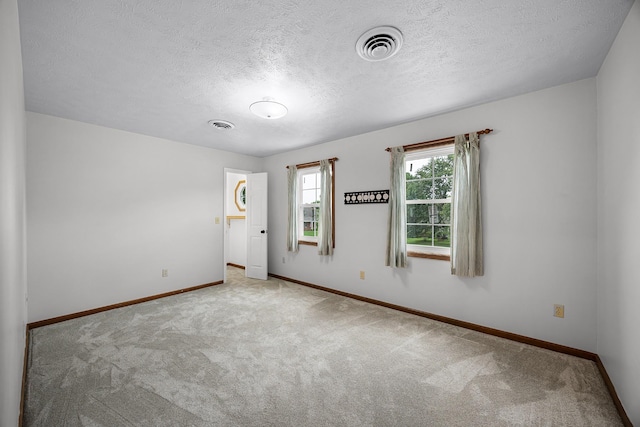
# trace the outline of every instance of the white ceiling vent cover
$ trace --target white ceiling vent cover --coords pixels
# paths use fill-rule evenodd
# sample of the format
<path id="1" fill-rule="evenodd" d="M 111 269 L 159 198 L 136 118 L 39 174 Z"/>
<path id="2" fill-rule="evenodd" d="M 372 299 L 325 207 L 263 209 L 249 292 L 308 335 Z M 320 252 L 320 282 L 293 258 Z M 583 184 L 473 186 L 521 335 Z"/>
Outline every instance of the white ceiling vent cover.
<path id="1" fill-rule="evenodd" d="M 220 130 L 230 130 L 235 128 L 234 124 L 230 122 L 222 120 L 209 120 L 208 124 L 213 127 Z"/>
<path id="2" fill-rule="evenodd" d="M 364 33 L 358 40 L 356 44 L 357 53 L 364 59 L 368 61 L 381 61 L 389 58 L 395 55 L 401 48 L 403 41 L 402 33 L 397 28 L 388 26 L 383 26 L 374 28 Z"/>

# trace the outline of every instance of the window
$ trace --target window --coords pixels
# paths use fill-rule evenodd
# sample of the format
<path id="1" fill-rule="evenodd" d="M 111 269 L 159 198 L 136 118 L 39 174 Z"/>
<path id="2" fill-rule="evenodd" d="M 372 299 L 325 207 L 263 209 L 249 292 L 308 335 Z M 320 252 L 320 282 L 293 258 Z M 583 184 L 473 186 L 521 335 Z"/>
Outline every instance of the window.
<path id="1" fill-rule="evenodd" d="M 451 196 L 452 192 L 454 155 L 452 145 L 440 147 L 408 153 L 406 157 L 406 178 L 407 250 L 409 256 L 422 256 L 447 259 L 450 253 Z"/>
<path id="2" fill-rule="evenodd" d="M 298 186 L 300 193 L 298 199 L 300 201 L 299 214 L 298 216 L 300 223 L 298 228 L 299 232 L 299 240 L 303 240 L 317 242 L 319 214 L 320 206 L 320 196 L 321 192 L 320 185 L 320 176 L 319 167 L 302 169 L 299 173 L 299 182 Z"/>
<path id="3" fill-rule="evenodd" d="M 300 244 L 317 245 L 320 215 L 321 178 L 319 165 L 298 169 L 298 239 Z M 335 233 L 335 190 L 332 193 L 332 209 L 333 227 L 332 232 Z M 332 161 L 332 181 L 331 185 L 334 189 L 334 164 Z M 334 236 L 334 246 L 335 244 L 335 234 Z"/>

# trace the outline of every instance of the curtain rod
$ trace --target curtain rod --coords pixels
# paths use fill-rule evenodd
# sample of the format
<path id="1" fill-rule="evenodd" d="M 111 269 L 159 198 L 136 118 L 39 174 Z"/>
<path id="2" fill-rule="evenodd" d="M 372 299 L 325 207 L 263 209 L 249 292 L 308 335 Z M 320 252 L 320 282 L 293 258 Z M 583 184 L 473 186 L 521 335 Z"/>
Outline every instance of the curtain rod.
<path id="1" fill-rule="evenodd" d="M 429 147 L 437 146 L 442 145 L 446 145 L 454 143 L 455 136 L 451 136 L 449 137 L 416 143 L 403 146 L 404 151 L 410 151 L 417 150 Z M 493 129 L 487 129 L 489 128 L 475 132 L 479 135 L 492 133 Z M 387 147 L 385 151 L 391 151 L 391 147 Z M 468 139 L 469 135 L 467 132 L 464 137 Z"/>
<path id="2" fill-rule="evenodd" d="M 320 161 L 312 161 L 314 162 L 309 162 L 295 165 L 297 169 L 307 168 L 312 167 L 318 166 L 320 165 Z M 332 163 L 339 160 L 337 159 L 339 158 L 335 157 L 333 158 L 327 159 Z M 287 170 L 290 166 L 286 166 Z"/>

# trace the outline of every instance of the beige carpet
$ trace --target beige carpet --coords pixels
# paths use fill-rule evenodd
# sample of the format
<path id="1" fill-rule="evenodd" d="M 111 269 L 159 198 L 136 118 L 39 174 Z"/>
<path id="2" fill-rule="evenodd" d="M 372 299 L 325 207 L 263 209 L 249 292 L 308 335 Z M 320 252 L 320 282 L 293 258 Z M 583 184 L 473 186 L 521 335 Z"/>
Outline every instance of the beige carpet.
<path id="1" fill-rule="evenodd" d="M 32 330 L 25 415 L 25 426 L 599 426 L 623 425 L 593 362 L 521 344 L 274 279 L 263 282 L 245 279 L 242 270 L 230 268 L 229 283 Z"/>

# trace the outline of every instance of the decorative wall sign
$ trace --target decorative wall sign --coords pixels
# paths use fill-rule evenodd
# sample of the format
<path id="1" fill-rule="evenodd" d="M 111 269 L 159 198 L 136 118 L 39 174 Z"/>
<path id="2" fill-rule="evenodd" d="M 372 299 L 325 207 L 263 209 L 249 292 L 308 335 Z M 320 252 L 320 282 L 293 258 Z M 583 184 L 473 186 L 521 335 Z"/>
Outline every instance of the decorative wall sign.
<path id="1" fill-rule="evenodd" d="M 344 198 L 344 203 L 348 205 L 350 204 L 383 203 L 388 203 L 389 199 L 389 190 L 377 190 L 375 191 L 351 192 L 345 193 Z"/>

